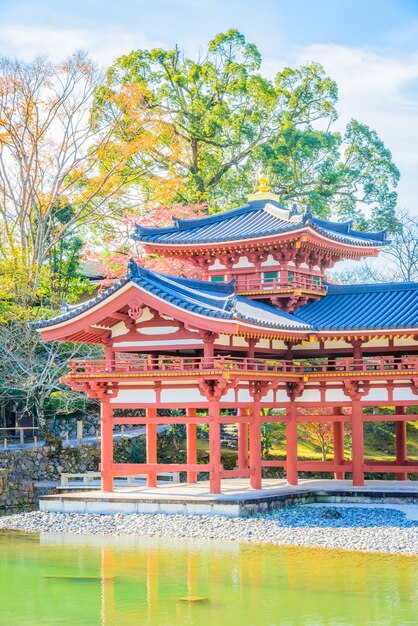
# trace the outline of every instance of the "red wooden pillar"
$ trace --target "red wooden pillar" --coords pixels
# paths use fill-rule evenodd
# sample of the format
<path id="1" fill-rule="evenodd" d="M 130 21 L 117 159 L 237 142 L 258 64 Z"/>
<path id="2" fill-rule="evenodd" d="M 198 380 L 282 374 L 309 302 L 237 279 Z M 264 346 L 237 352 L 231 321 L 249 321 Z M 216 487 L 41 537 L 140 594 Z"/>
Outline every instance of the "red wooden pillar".
<path id="1" fill-rule="evenodd" d="M 106 340 L 104 344 L 105 346 L 105 355 L 106 367 L 106 371 L 113 371 L 114 369 L 114 361 L 115 355 L 113 347 L 111 340 Z"/>
<path id="2" fill-rule="evenodd" d="M 250 485 L 252 489 L 262 489 L 261 455 L 261 419 L 260 415 L 261 409 L 259 399 L 255 398 L 252 407 L 252 419 L 250 423 Z"/>
<path id="3" fill-rule="evenodd" d="M 209 405 L 209 447 L 210 483 L 210 493 L 215 494 L 221 493 L 221 479 L 220 475 L 221 467 L 221 456 L 220 433 L 220 404 L 219 400 L 211 396 L 208 403 Z"/>
<path id="4" fill-rule="evenodd" d="M 113 411 L 108 398 L 100 401 L 100 412 L 101 434 L 101 485 L 102 491 L 113 492 L 113 477 L 112 473 L 113 457 L 113 430 L 112 417 Z"/>
<path id="5" fill-rule="evenodd" d="M 334 447 L 334 463 L 337 465 L 341 465 L 344 460 L 344 421 L 333 421 Z M 334 479 L 344 480 L 345 475 L 344 471 L 334 471 Z M 334 415 L 341 415 L 343 410 L 339 407 L 334 407 L 333 412 Z"/>
<path id="6" fill-rule="evenodd" d="M 197 464 L 197 423 L 188 423 L 186 429 L 187 427 L 187 464 Z M 197 483 L 197 471 L 187 471 L 187 482 L 192 483 Z M 187 411 L 187 416 L 191 418 L 196 416 L 196 408 L 188 408 Z"/>
<path id="7" fill-rule="evenodd" d="M 238 423 L 238 461 L 237 465 L 239 469 L 248 469 L 248 422 Z M 248 409 L 240 409 L 238 414 L 242 417 L 248 417 Z"/>
<path id="8" fill-rule="evenodd" d="M 248 344 L 247 357 L 250 361 L 249 369 L 253 369 L 253 366 L 252 361 L 254 360 L 255 356 L 255 347 L 258 339 L 250 338 L 247 341 Z"/>
<path id="9" fill-rule="evenodd" d="M 204 340 L 204 367 L 209 368 L 213 367 L 214 353 L 214 347 L 215 335 L 207 331 L 203 334 Z"/>
<path id="10" fill-rule="evenodd" d="M 287 481 L 289 485 L 298 485 L 297 457 L 297 420 L 296 422 L 297 412 L 296 407 L 293 400 L 290 400 L 289 406 L 287 411 L 286 434 L 286 467 Z"/>
<path id="11" fill-rule="evenodd" d="M 157 423 L 148 424 L 146 426 L 146 458 L 147 464 L 157 464 Z M 147 487 L 157 487 L 157 472 L 147 472 Z M 148 418 L 157 418 L 157 408 L 150 408 L 145 410 Z"/>
<path id="12" fill-rule="evenodd" d="M 361 402 L 359 399 L 353 399 L 351 403 L 352 413 L 352 468 L 353 486 L 364 486 L 364 472 L 363 468 L 364 462 L 364 441 L 363 418 L 363 414 Z"/>
<path id="13" fill-rule="evenodd" d="M 407 461 L 407 425 L 406 421 L 397 421 L 395 424 L 396 450 L 396 459 L 397 465 L 405 465 Z M 403 481 L 407 480 L 408 476 L 407 472 L 401 472 L 396 475 L 397 480 Z M 406 413 L 406 407 L 400 406 L 395 408 L 395 413 L 403 415 Z"/>

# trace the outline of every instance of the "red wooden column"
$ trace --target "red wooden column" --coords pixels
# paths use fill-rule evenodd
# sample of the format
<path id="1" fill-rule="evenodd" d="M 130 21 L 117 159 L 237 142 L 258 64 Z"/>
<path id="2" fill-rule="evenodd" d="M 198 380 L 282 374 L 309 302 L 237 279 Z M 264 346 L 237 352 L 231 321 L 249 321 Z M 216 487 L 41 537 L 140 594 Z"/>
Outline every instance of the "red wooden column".
<path id="1" fill-rule="evenodd" d="M 289 485 L 298 485 L 297 456 L 297 410 L 293 399 L 290 399 L 289 406 L 287 410 L 286 435 L 286 467 L 287 481 Z"/>
<path id="2" fill-rule="evenodd" d="M 102 491 L 113 492 L 113 477 L 112 473 L 113 457 L 113 432 L 112 415 L 113 413 L 109 398 L 100 399 L 100 413 L 101 435 L 101 485 Z"/>
<path id="3" fill-rule="evenodd" d="M 406 464 L 407 460 L 407 425 L 406 421 L 396 421 L 395 424 L 396 450 L 396 459 L 397 465 L 402 465 Z M 404 481 L 408 479 L 408 475 L 406 471 L 405 472 L 401 472 L 396 475 L 397 480 Z M 400 406 L 395 408 L 395 413 L 404 415 L 406 412 L 406 407 Z"/>
<path id="4" fill-rule="evenodd" d="M 344 460 L 344 421 L 333 421 L 334 447 L 334 463 L 337 465 L 341 465 Z M 333 473 L 335 479 L 343 480 L 346 474 L 342 471 L 337 471 Z M 334 407 L 333 412 L 334 415 L 342 415 L 342 407 Z"/>
<path id="5" fill-rule="evenodd" d="M 261 452 L 261 414 L 260 398 L 259 394 L 255 392 L 252 408 L 252 417 L 249 428 L 250 434 L 250 485 L 252 489 L 262 489 L 262 483 Z"/>
<path id="6" fill-rule="evenodd" d="M 203 334 L 204 346 L 204 368 L 213 368 L 213 361 L 215 354 L 215 348 L 214 344 L 217 334 L 206 330 Z"/>
<path id="7" fill-rule="evenodd" d="M 248 422 L 238 423 L 238 460 L 237 465 L 239 469 L 248 469 Z M 248 418 L 248 409 L 239 409 L 239 416 Z"/>
<path id="8" fill-rule="evenodd" d="M 115 354 L 111 339 L 107 338 L 103 341 L 103 342 L 105 349 L 105 351 L 106 371 L 113 371 L 115 363 L 114 364 Z"/>
<path id="9" fill-rule="evenodd" d="M 364 439 L 363 418 L 363 414 L 361 400 L 353 397 L 351 404 L 352 414 L 351 418 L 352 426 L 352 472 L 353 486 L 364 486 L 364 472 L 363 468 L 364 462 Z"/>
<path id="10" fill-rule="evenodd" d="M 215 494 L 221 493 L 221 478 L 220 474 L 221 470 L 221 455 L 220 432 L 220 401 L 213 394 L 208 397 L 209 411 L 209 447 L 210 483 L 210 493 Z"/>
<path id="11" fill-rule="evenodd" d="M 157 464 L 157 423 L 153 424 L 146 424 L 146 456 L 147 464 Z M 148 472 L 147 477 L 147 487 L 157 487 L 157 472 Z M 157 408 L 147 408 L 146 413 L 147 417 L 155 419 L 157 416 Z"/>
<path id="12" fill-rule="evenodd" d="M 197 464 L 197 423 L 188 423 L 186 427 L 187 437 L 187 464 Z M 197 471 L 187 471 L 187 482 L 192 483 L 197 483 Z M 189 418 L 196 417 L 196 408 L 188 408 L 187 411 L 187 415 Z"/>

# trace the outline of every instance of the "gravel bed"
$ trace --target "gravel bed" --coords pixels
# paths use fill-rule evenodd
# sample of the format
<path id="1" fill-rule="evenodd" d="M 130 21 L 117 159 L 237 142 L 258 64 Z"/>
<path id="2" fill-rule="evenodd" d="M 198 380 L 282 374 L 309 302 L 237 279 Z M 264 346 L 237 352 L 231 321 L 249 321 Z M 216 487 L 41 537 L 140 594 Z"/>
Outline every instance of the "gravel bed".
<path id="1" fill-rule="evenodd" d="M 294 506 L 279 510 L 271 514 L 242 518 L 228 518 L 219 516 L 150 514 L 131 514 L 97 515 L 91 514 L 30 512 L 0 517 L 0 530 L 15 530 L 27 532 L 45 532 L 77 534 L 154 536 L 172 538 L 207 539 L 303 546 L 414 555 L 418 555 L 418 523 L 406 519 L 404 513 L 395 509 L 319 507 Z"/>

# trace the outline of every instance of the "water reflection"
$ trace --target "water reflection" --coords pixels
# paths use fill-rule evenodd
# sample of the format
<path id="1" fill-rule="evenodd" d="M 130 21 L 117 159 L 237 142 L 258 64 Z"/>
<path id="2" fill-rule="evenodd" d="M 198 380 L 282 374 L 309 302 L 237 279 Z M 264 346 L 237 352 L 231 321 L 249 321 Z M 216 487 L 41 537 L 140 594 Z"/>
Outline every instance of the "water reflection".
<path id="1" fill-rule="evenodd" d="M 33 626 L 62 624 L 116 626 L 195 626 L 264 625 L 273 626 L 356 625 L 416 624 L 418 620 L 418 562 L 416 558 L 232 543 L 117 537 L 43 535 L 38 537 L 4 533 L 0 535 L 1 624 Z"/>

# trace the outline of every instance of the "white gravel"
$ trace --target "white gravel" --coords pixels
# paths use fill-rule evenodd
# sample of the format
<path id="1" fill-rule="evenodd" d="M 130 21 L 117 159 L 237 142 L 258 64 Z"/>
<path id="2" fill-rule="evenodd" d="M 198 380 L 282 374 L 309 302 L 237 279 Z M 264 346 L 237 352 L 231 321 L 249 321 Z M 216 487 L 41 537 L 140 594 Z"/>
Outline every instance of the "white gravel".
<path id="1" fill-rule="evenodd" d="M 358 510 L 351 508 L 329 508 L 288 507 L 269 515 L 246 518 L 229 518 L 218 516 L 150 514 L 135 514 L 95 515 L 91 514 L 30 512 L 0 517 L 0 530 L 14 530 L 28 532 L 46 532 L 76 534 L 153 536 L 171 538 L 207 539 L 303 546 L 362 551 L 418 555 L 418 526 L 415 522 L 407 521 L 403 513 L 394 510 L 370 509 L 359 514 Z"/>

